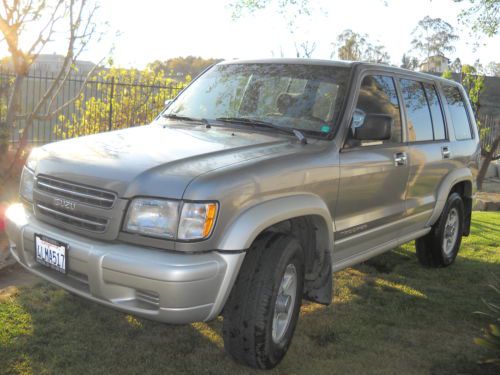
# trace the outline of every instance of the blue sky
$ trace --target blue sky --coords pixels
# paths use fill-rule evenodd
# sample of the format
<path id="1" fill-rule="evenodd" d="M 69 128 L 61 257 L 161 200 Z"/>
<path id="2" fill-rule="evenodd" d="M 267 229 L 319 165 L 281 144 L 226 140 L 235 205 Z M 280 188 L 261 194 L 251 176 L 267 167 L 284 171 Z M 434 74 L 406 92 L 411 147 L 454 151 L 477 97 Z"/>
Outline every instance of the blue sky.
<path id="1" fill-rule="evenodd" d="M 317 45 L 313 58 L 329 58 L 333 50 L 332 43 L 342 30 L 349 28 L 355 31 L 368 34 L 370 39 L 385 45 L 393 63 L 399 64 L 402 54 L 410 49 L 411 32 L 419 20 L 427 15 L 442 18 L 456 27 L 461 39 L 456 45 L 457 50 L 448 57 L 453 58 L 459 56 L 464 63 L 472 63 L 479 58 L 481 62 L 500 61 L 500 36 L 484 40 L 487 44 L 474 51 L 469 30 L 465 30 L 458 24 L 457 16 L 462 5 L 446 0 L 311 0 L 315 10 L 311 16 L 298 19 L 292 35 L 283 19 L 273 8 L 233 21 L 227 0 L 140 0 L 102 0 L 98 22 L 109 22 L 109 32 L 102 42 L 95 44 L 85 52 L 84 58 L 97 61 L 108 52 L 110 46 L 114 45 L 113 58 L 116 65 L 127 67 L 144 67 L 147 63 L 157 59 L 163 60 L 177 56 L 194 55 L 206 57 L 218 57 L 226 59 L 280 56 L 282 51 L 286 57 L 295 57 L 294 43 L 313 40 Z M 46 53 L 61 52 L 59 42 L 47 47 Z M 120 36 L 115 37 L 115 31 L 120 31 Z"/>

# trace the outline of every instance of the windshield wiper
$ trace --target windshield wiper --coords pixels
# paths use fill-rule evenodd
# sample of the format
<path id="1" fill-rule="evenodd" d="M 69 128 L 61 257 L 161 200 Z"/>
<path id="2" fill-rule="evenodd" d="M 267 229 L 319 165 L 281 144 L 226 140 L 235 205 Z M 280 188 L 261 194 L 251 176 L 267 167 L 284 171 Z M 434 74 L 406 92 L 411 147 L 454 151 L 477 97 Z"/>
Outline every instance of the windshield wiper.
<path id="1" fill-rule="evenodd" d="M 297 137 L 302 144 L 307 144 L 307 140 L 304 134 L 300 131 L 296 129 L 284 127 L 265 121 L 243 117 L 220 117 L 215 119 L 216 121 L 237 123 L 246 124 L 253 126 L 257 126 L 269 128 L 277 130 L 288 134 L 292 134 Z"/>
<path id="2" fill-rule="evenodd" d="M 162 117 L 164 118 L 176 120 L 192 122 L 196 122 L 204 124 L 208 128 L 212 127 L 211 126 L 211 125 L 207 119 L 203 118 L 197 119 L 199 118 L 195 118 L 173 114 L 163 114 Z"/>

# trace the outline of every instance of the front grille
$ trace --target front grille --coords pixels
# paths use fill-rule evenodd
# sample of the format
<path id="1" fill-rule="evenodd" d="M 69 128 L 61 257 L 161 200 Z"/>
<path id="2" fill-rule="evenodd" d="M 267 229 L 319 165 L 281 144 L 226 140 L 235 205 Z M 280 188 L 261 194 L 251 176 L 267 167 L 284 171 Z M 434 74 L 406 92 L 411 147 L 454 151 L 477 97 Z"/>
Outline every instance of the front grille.
<path id="1" fill-rule="evenodd" d="M 71 183 L 45 176 L 38 175 L 36 182 L 36 188 L 42 191 L 62 197 L 71 199 L 91 206 L 108 209 L 113 207 L 117 196 L 114 193 L 82 185 Z"/>
<path id="2" fill-rule="evenodd" d="M 65 210 L 60 207 L 45 203 L 36 203 L 37 210 L 44 215 L 76 227 L 100 233 L 105 232 L 108 223 L 108 219 L 93 216 L 78 212 Z"/>

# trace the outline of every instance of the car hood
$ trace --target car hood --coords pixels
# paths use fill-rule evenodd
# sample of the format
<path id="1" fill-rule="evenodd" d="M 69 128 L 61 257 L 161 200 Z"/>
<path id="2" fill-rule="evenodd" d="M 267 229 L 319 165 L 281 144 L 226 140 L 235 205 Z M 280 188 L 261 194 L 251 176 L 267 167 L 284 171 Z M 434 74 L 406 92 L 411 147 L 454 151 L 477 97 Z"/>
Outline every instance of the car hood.
<path id="1" fill-rule="evenodd" d="M 158 124 L 148 125 L 73 139 L 54 143 L 44 146 L 39 154 L 41 155 L 36 167 L 36 173 L 113 191 L 121 197 L 127 198 L 141 195 L 176 198 L 180 199 L 190 181 L 200 175 L 222 167 L 271 154 L 279 153 L 279 149 L 292 143 L 287 136 L 251 132 L 219 127 L 211 127 L 187 125 L 165 127 Z"/>

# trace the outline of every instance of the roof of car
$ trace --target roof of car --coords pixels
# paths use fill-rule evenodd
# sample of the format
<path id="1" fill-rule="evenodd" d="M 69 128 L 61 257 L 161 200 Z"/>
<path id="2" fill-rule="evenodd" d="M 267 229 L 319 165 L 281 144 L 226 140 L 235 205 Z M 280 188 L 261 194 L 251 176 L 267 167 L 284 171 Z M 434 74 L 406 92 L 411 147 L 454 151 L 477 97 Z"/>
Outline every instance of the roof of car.
<path id="1" fill-rule="evenodd" d="M 258 59 L 236 60 L 230 60 L 224 61 L 218 64 L 283 64 L 288 64 L 309 65 L 332 66 L 351 67 L 354 63 L 351 61 L 340 61 L 317 59 L 295 58 L 268 58 L 264 59 Z"/>
<path id="2" fill-rule="evenodd" d="M 390 65 L 355 61 L 341 61 L 321 59 L 293 58 L 267 58 L 263 59 L 255 59 L 233 60 L 224 61 L 218 64 L 224 65 L 231 64 L 290 64 L 309 65 L 326 66 L 349 67 L 359 67 L 362 69 L 382 69 L 397 73 L 408 73 L 416 77 L 419 77 L 423 79 L 438 80 L 449 84 L 458 85 L 455 81 L 450 80 L 434 75 L 426 73 L 413 71 Z"/>

